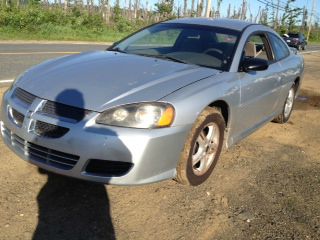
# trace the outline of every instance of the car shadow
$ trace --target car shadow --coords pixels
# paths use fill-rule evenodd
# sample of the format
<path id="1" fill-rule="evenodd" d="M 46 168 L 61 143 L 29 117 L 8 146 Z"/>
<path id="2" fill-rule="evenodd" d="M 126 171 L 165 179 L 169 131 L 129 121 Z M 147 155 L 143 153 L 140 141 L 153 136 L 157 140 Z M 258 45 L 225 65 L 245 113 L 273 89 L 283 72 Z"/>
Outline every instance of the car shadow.
<path id="1" fill-rule="evenodd" d="M 59 175 L 40 169 L 39 173 L 47 175 L 47 181 L 38 194 L 37 199 L 39 211 L 38 218 L 38 224 L 33 235 L 33 240 L 54 240 L 58 239 L 61 240 L 66 239 L 70 240 L 75 239 L 79 240 L 106 239 L 111 240 L 116 239 L 110 211 L 110 207 L 109 200 L 106 188 L 103 184 L 99 184 L 71 178 Z M 61 126 L 65 116 L 70 117 L 75 117 L 82 120 L 86 115 L 85 104 L 82 93 L 74 89 L 66 89 L 56 97 L 53 109 L 56 116 L 62 116 L 56 125 Z M 70 102 L 77 103 L 78 109 L 73 112 L 73 110 L 60 105 L 65 102 Z M 46 128 L 41 133 L 48 137 L 55 135 L 56 129 Z M 131 159 L 131 155 L 129 151 L 122 142 L 118 139 L 118 145 L 126 155 Z M 116 137 L 116 132 L 108 129 L 107 133 L 103 132 L 96 133 Z M 76 152 L 77 149 L 73 149 L 70 145 L 70 153 Z M 41 137 L 38 137 L 38 142 L 41 146 Z M 79 124 L 85 124 L 80 121 Z M 59 141 L 58 137 L 55 141 Z M 106 152 L 110 150 L 106 149 Z"/>

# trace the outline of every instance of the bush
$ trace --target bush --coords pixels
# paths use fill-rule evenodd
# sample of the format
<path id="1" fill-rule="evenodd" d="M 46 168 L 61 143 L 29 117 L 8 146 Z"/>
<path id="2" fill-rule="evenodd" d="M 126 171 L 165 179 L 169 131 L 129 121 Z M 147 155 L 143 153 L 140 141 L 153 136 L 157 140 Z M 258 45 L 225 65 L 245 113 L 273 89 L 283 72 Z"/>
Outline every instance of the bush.
<path id="1" fill-rule="evenodd" d="M 60 8 L 51 7 L 49 8 L 38 5 L 30 5 L 30 6 L 18 8 L 12 7 L 11 8 L 3 7 L 0 8 L 0 27 L 10 27 L 32 31 L 37 31 L 43 25 L 51 24 L 59 26 L 69 26 L 75 28 L 82 27 L 86 27 L 92 29 L 96 31 L 101 31 L 104 25 L 103 20 L 100 14 L 95 13 L 89 14 L 86 10 L 82 10 L 76 7 L 72 8 L 71 11 L 64 12 L 64 10 Z"/>
<path id="2" fill-rule="evenodd" d="M 34 4 L 25 5 L 18 7 L 7 7 L 0 4 L 0 33 L 2 34 L 1 39 L 39 39 L 62 40 L 86 40 L 109 41 L 115 41 L 140 28 L 150 23 L 142 20 L 130 21 L 123 16 L 121 8 L 115 8 L 113 16 L 110 25 L 106 25 L 100 12 L 96 11 L 87 12 L 89 11 L 82 7 L 77 7 L 77 6 L 70 8 L 66 11 L 60 7 L 52 5 L 48 6 L 43 6 L 40 4 L 36 4 L 37 0 L 35 0 Z"/>

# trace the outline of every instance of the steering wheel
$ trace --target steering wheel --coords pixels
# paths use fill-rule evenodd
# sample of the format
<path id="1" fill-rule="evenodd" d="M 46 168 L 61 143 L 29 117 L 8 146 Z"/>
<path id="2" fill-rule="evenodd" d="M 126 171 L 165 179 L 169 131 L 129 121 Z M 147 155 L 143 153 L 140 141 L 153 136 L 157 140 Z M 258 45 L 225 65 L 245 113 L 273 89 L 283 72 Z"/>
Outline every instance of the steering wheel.
<path id="1" fill-rule="evenodd" d="M 209 48 L 204 51 L 203 52 L 203 53 L 214 57 L 220 60 L 222 60 L 224 58 L 223 51 L 219 49 L 213 48 Z"/>

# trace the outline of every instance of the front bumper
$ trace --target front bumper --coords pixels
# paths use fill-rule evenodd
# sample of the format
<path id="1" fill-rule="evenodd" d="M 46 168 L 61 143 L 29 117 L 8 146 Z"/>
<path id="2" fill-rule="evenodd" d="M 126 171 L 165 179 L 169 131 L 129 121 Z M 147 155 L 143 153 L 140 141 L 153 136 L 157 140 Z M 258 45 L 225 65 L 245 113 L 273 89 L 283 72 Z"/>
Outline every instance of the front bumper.
<path id="1" fill-rule="evenodd" d="M 187 134 L 192 126 L 183 126 L 159 129 L 136 129 L 113 127 L 96 124 L 95 119 L 99 113 L 93 112 L 77 123 L 66 122 L 58 118 L 46 115 L 36 111 L 36 103 L 42 100 L 37 98 L 32 105 L 35 111 L 30 112 L 30 110 L 11 97 L 13 91 L 11 90 L 4 95 L 1 108 L 0 117 L 1 136 L 8 147 L 19 156 L 23 159 L 46 170 L 71 177 L 98 182 L 119 185 L 133 185 L 149 183 L 172 178 L 176 175 L 175 169 L 180 157 Z M 91 159 L 97 159 L 107 161 L 132 163 L 132 168 L 124 174 L 119 176 L 90 173 L 86 170 L 88 164 Z M 37 121 L 45 122 L 51 124 L 65 127 L 70 129 L 66 134 L 58 138 L 43 137 L 30 130 L 30 126 Z M 19 127 L 11 118 L 10 109 L 14 109 L 25 116 L 22 126 Z M 62 164 L 54 164 L 57 156 L 67 159 L 66 165 Z M 74 162 L 70 167 L 69 160 Z M 40 151 L 41 155 L 36 154 Z M 44 158 L 43 151 L 46 154 Z"/>

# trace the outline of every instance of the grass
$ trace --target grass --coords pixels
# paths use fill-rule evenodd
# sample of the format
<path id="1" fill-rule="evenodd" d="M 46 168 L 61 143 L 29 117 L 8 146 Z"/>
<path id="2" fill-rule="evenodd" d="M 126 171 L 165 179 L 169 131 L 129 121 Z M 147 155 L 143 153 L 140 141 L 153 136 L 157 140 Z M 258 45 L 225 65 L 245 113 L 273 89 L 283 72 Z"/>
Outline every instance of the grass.
<path id="1" fill-rule="evenodd" d="M 121 39 L 131 33 L 129 32 L 118 32 L 114 30 L 106 28 L 98 29 L 78 28 L 76 29 L 69 26 L 59 26 L 47 24 L 36 29 L 24 29 L 20 30 L 15 28 L 7 27 L 0 27 L 0 40 L 47 40 L 80 41 L 107 42 L 113 42 Z"/>
<path id="2" fill-rule="evenodd" d="M 43 40 L 78 41 L 106 42 L 113 42 L 117 41 L 130 34 L 132 32 L 120 32 L 106 27 L 99 29 L 91 29 L 83 27 L 81 28 L 76 28 L 67 25 L 65 26 L 54 25 L 49 23 L 39 26 L 35 29 L 20 29 L 9 27 L 4 26 L 0 27 L 0 40 Z M 309 44 L 316 45 L 320 45 L 320 39 L 316 40 L 312 39 L 314 40 L 309 40 Z"/>
<path id="3" fill-rule="evenodd" d="M 316 45 L 320 45 L 320 40 L 311 40 L 307 43 L 309 44 Z"/>

